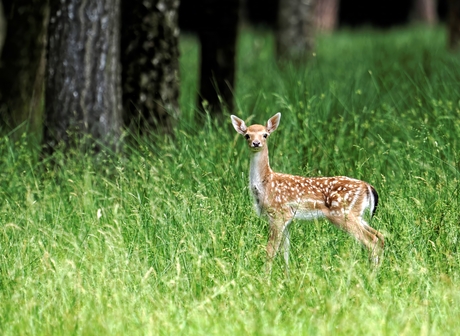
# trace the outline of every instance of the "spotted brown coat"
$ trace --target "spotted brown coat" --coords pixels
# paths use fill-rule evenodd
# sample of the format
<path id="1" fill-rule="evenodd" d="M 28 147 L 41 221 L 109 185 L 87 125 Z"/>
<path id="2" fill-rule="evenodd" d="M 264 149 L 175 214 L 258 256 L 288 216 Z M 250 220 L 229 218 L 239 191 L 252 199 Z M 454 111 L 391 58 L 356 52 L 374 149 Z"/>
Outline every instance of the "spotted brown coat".
<path id="1" fill-rule="evenodd" d="M 383 253 L 384 238 L 381 233 L 369 226 L 363 217 L 367 208 L 373 216 L 378 202 L 378 195 L 374 188 L 366 182 L 344 176 L 311 178 L 274 172 L 270 167 L 267 142 L 268 136 L 278 128 L 282 113 L 278 113 L 267 121 L 266 126 L 255 124 L 247 127 L 243 120 L 233 115 L 231 117 L 232 123 L 236 131 L 244 136 L 251 151 L 251 158 L 249 178 L 249 186 L 254 198 L 255 206 L 257 213 L 268 217 L 270 225 L 270 233 L 267 246 L 268 270 L 271 270 L 271 265 L 283 239 L 284 257 L 287 269 L 289 257 L 289 234 L 288 227 L 293 219 L 310 220 L 323 217 L 328 219 L 331 223 L 347 232 L 363 244 L 368 250 L 373 264 L 379 264 Z"/>

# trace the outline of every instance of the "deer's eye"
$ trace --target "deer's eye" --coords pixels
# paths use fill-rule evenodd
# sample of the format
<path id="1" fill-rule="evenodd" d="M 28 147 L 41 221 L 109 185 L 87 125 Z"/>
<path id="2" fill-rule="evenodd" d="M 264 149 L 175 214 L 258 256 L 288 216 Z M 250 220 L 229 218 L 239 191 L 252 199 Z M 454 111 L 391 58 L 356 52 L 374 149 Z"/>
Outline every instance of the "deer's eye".
<path id="1" fill-rule="evenodd" d="M 249 140 L 248 139 L 250 138 L 249 134 L 245 134 L 244 138 L 245 136 L 245 139 Z"/>
<path id="2" fill-rule="evenodd" d="M 268 134 L 266 133 L 262 136 L 265 138 L 269 137 L 268 136 Z"/>

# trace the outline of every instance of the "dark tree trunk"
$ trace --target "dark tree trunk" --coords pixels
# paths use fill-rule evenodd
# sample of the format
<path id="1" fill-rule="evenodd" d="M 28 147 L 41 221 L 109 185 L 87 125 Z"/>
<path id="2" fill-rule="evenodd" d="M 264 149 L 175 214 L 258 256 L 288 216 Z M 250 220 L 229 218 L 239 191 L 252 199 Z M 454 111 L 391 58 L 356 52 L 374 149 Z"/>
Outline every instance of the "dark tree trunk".
<path id="1" fill-rule="evenodd" d="M 421 22 L 430 25 L 436 24 L 438 20 L 436 8 L 437 2 L 436 0 L 413 0 L 412 7 L 412 16 L 415 21 Z"/>
<path id="2" fill-rule="evenodd" d="M 27 120 L 26 124 L 32 132 L 38 132 L 41 126 L 44 80 L 46 33 L 48 14 L 48 5 L 47 0 L 9 0 L 3 1 L 7 27 L 8 31 L 4 42 L 0 65 L 0 125 L 7 129 L 13 129 Z M 19 132 L 26 131 L 22 127 Z"/>
<path id="3" fill-rule="evenodd" d="M 77 139 L 84 135 L 89 135 L 92 139 L 114 148 L 119 140 L 121 129 L 121 91 L 120 87 L 121 73 L 119 62 L 119 14 L 120 4 L 119 0 L 51 0 L 49 33 L 46 98 L 45 143 L 51 152 L 60 141 L 67 143 Z"/>
<path id="4" fill-rule="evenodd" d="M 315 12 L 315 0 L 279 0 L 278 19 L 278 24 L 276 34 L 276 49 L 278 61 L 291 61 L 295 63 L 303 63 L 311 53 L 314 48 L 314 34 Z"/>
<path id="5" fill-rule="evenodd" d="M 201 4 L 202 11 L 199 20 L 198 31 L 201 47 L 201 57 L 200 86 L 198 100 L 200 108 L 210 111 L 216 114 L 222 114 L 222 106 L 232 112 L 234 108 L 234 103 L 233 90 L 235 78 L 235 58 L 239 13 L 239 0 L 201 0 Z"/>
<path id="6" fill-rule="evenodd" d="M 1 59 L 2 50 L 6 33 L 6 17 L 5 19 L 3 8 L 2 1 L 0 0 L 0 61 Z"/>
<path id="7" fill-rule="evenodd" d="M 315 28 L 320 31 L 327 32 L 331 32 L 336 28 L 338 19 L 339 4 L 340 0 L 322 0 L 316 1 L 315 16 Z"/>
<path id="8" fill-rule="evenodd" d="M 132 1 L 122 0 L 122 31 L 121 44 L 122 76 L 124 119 L 126 125 L 141 131 L 158 127 L 170 132 L 180 113 L 178 101 L 179 95 L 179 65 L 178 60 L 179 54 L 178 41 L 179 37 L 178 12 L 179 0 Z"/>
<path id="9" fill-rule="evenodd" d="M 448 5 L 449 5 L 448 24 L 448 38 L 449 48 L 452 50 L 459 50 L 460 44 L 460 0 L 449 0 Z"/>

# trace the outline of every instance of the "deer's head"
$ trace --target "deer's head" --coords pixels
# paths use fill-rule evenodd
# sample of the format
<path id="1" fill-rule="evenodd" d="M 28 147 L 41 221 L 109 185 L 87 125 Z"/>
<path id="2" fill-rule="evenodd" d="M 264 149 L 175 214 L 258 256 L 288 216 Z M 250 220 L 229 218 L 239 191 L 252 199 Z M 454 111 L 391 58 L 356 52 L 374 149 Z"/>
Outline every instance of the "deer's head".
<path id="1" fill-rule="evenodd" d="M 240 134 L 244 136 L 247 141 L 249 148 L 254 152 L 258 152 L 262 150 L 266 145 L 266 141 L 270 134 L 276 130 L 279 125 L 281 114 L 279 112 L 268 120 L 265 126 L 256 124 L 250 126 L 246 126 L 243 120 L 233 115 L 231 115 L 232 124 L 236 131 Z"/>

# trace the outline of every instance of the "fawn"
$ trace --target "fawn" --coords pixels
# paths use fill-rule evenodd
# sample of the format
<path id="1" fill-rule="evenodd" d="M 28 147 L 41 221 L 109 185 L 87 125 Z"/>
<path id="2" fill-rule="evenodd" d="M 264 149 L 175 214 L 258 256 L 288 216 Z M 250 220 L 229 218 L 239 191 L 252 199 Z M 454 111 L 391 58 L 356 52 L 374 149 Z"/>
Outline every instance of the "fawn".
<path id="1" fill-rule="evenodd" d="M 279 173 L 275 172 L 270 168 L 267 141 L 268 136 L 277 129 L 280 123 L 281 113 L 277 113 L 267 121 L 266 126 L 255 124 L 247 127 L 243 120 L 231 114 L 232 124 L 236 131 L 245 137 L 252 155 L 250 163 L 249 186 L 254 198 L 257 213 L 268 217 L 270 230 L 268 242 L 266 249 L 268 258 L 267 271 L 271 272 L 271 265 L 282 241 L 287 272 L 289 259 L 289 235 L 288 226 L 293 219 L 312 220 L 316 218 L 326 218 L 336 226 L 344 230 L 361 242 L 369 251 L 370 259 L 373 264 L 378 265 L 383 254 L 384 238 L 382 234 L 368 225 L 363 218 L 364 211 L 369 207 L 372 218 L 376 209 L 378 201 L 378 193 L 369 183 L 343 176 L 310 178 Z"/>

